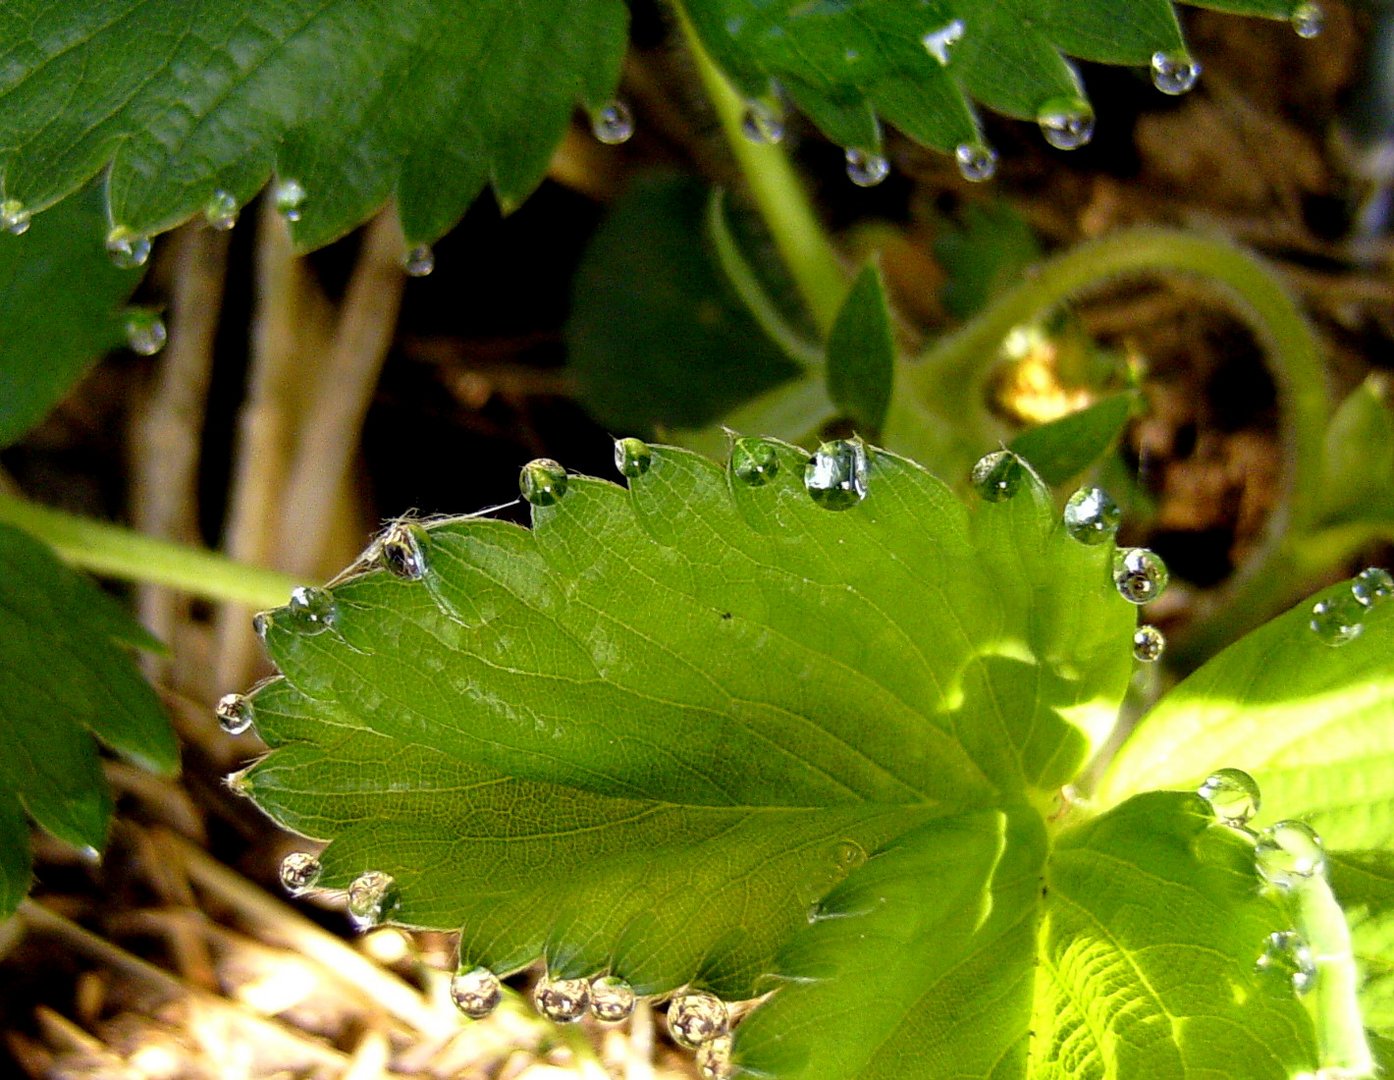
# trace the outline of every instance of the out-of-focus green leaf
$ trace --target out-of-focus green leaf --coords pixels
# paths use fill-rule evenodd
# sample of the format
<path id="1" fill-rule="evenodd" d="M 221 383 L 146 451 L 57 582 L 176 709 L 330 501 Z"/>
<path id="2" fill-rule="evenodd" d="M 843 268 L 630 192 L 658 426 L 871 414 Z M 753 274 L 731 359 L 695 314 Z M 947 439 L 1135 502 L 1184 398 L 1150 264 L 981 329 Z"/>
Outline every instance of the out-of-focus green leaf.
<path id="1" fill-rule="evenodd" d="M 1369 377 L 1343 401 L 1328 426 L 1325 441 L 1322 485 L 1317 494 L 1322 504 L 1322 520 L 1331 526 L 1363 521 L 1384 521 L 1394 525 L 1394 416 L 1386 399 L 1383 378 Z"/>
<path id="2" fill-rule="evenodd" d="M 1010 448 L 1029 462 L 1048 484 L 1060 485 L 1077 476 L 1107 453 L 1116 442 L 1138 403 L 1139 395 L 1131 391 L 1112 395 L 1092 405 L 1058 419 L 1026 430 L 1011 441 Z"/>
<path id="3" fill-rule="evenodd" d="M 943 222 L 934 240 L 934 254 L 948 276 L 941 294 L 945 308 L 961 319 L 967 319 L 982 309 L 997 294 L 1020 279 L 1027 268 L 1041 258 L 1042 251 L 1033 231 L 1017 210 L 1006 199 L 970 204 L 963 212 L 961 223 Z"/>
<path id="4" fill-rule="evenodd" d="M 862 432 L 873 435 L 879 432 L 891 402 L 896 357 L 888 302 L 882 277 L 877 267 L 869 264 L 858 276 L 840 310 L 827 342 L 826 377 L 829 397 Z"/>

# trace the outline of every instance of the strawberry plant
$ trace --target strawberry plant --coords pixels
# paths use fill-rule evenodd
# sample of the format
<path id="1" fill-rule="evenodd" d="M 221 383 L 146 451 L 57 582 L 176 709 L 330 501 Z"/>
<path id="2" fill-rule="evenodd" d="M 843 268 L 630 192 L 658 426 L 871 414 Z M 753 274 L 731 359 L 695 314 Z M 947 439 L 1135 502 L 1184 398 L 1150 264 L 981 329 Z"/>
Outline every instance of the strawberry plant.
<path id="1" fill-rule="evenodd" d="M 1298 599 L 1393 531 L 1383 477 L 1394 469 L 1394 431 L 1374 383 L 1330 407 L 1320 343 L 1275 273 L 1231 243 L 1153 226 L 1120 230 L 1041 261 L 1033 234 L 1009 213 L 966 221 L 950 256 L 959 329 L 912 348 L 880 262 L 839 252 L 789 152 L 785 132 L 798 125 L 838 146 L 851 184 L 875 188 L 892 170 L 889 128 L 983 184 L 999 167 L 980 109 L 1035 124 L 1053 149 L 1084 147 L 1097 122 L 1074 60 L 1138 67 L 1164 96 L 1185 95 L 1202 75 L 1170 0 L 766 2 L 682 0 L 663 9 L 742 180 L 728 192 L 674 177 L 638 178 L 590 240 L 566 333 L 578 395 L 615 431 L 616 484 L 537 457 L 519 475 L 528 528 L 492 515 L 396 518 L 327 586 L 312 585 L 319 548 L 279 575 L 0 495 L 6 706 L 0 713 L 0 907 L 24 920 L 32 866 L 27 820 L 94 855 L 104 847 L 112 809 L 91 735 L 139 764 L 172 773 L 176 746 L 154 695 L 115 646 L 159 644 L 52 554 L 108 575 L 265 607 L 253 624 L 276 673 L 216 703 L 222 730 L 266 745 L 228 784 L 301 841 L 279 870 L 292 895 L 342 902 L 360 930 L 389 925 L 459 934 L 449 994 L 465 1019 L 487 1018 L 528 968 L 536 1011 L 551 1021 L 625 1022 L 641 1000 L 664 1006 L 668 1031 L 706 1077 L 1370 1077 L 1394 1064 L 1390 731 L 1394 577 L 1378 566 Z M 486 188 L 510 212 L 538 189 L 578 106 L 601 144 L 623 143 L 642 119 L 618 96 L 630 10 L 618 0 L 231 6 L 126 0 L 55 6 L 23 0 L 0 10 L 6 53 L 0 68 L 0 327 L 0 441 L 23 437 L 120 333 L 149 356 L 168 334 L 153 308 L 126 308 L 158 235 L 195 218 L 222 235 L 264 187 L 272 243 L 319 250 L 373 217 L 347 301 L 376 312 L 368 330 L 346 320 L 330 344 L 336 359 L 383 351 L 406 275 L 430 274 L 437 244 Z M 991 401 L 1003 340 L 1041 330 L 1067 302 L 1102 284 L 1159 272 L 1196 278 L 1227 299 L 1269 357 L 1281 415 L 1282 503 L 1253 558 L 1173 648 L 1140 610 L 1164 596 L 1170 574 L 1158 554 L 1117 542 L 1122 513 L 1100 479 L 1142 398 L 1134 381 L 1105 378 L 1085 409 L 1014 428 Z M 282 533 L 312 549 L 333 502 L 299 495 L 341 487 L 362 408 L 348 403 L 303 434 Z M 1196 6 L 1289 21 L 1303 39 L 1321 30 L 1320 8 L 1290 0 L 1217 0 Z M 1161 694 L 1149 673 L 1169 665 L 1181 680 Z"/>

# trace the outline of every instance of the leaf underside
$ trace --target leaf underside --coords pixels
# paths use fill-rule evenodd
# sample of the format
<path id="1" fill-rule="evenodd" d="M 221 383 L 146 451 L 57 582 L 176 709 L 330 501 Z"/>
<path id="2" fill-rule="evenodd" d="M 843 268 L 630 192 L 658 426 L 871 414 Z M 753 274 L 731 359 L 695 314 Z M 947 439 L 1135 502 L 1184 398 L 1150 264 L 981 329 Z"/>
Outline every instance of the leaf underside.
<path id="1" fill-rule="evenodd" d="M 966 506 L 914 463 L 870 449 L 866 498 L 837 513 L 813 501 L 804 485 L 805 451 L 767 441 L 777 463 L 756 485 L 689 452 L 659 446 L 628 488 L 574 476 L 555 504 L 533 507 L 532 530 L 480 517 L 429 523 L 423 530 L 428 570 L 419 581 L 368 568 L 332 586 L 332 616 L 309 623 L 292 607 L 268 613 L 265 644 L 283 674 L 251 695 L 257 730 L 273 751 L 233 781 L 281 824 L 325 841 L 319 887 L 340 890 L 369 869 L 391 874 L 400 888 L 399 922 L 461 931 L 460 964 L 511 972 L 543 956 L 553 975 L 619 974 L 646 995 L 694 984 L 736 1000 L 780 988 L 741 1029 L 736 1053 L 748 1072 L 805 1078 L 896 1075 L 1103 1076 L 1119 1062 L 1203 1062 L 1210 1034 L 1253 1025 L 1231 1049 L 1257 1064 L 1246 1076 L 1279 1078 L 1311 1058 L 1307 1018 L 1291 995 L 1254 1005 L 1253 956 L 1282 916 L 1258 891 L 1249 850 L 1220 836 L 1201 859 L 1198 840 L 1220 830 L 1196 795 L 1149 796 L 1057 841 L 1057 864 L 1038 807 L 1076 771 L 1109 730 L 1130 675 L 1133 610 L 1112 590 L 1110 545 L 1082 546 L 1063 533 L 1046 489 L 1033 475 L 1011 500 Z M 1204 966 L 1229 992 L 1200 994 L 1155 975 L 1171 962 Z M 1079 1072 L 1051 1071 L 1063 1047 L 1084 1065 Z M 1151 989 L 1114 984 L 1141 968 Z M 1166 911 L 1148 907 L 1161 887 Z"/>

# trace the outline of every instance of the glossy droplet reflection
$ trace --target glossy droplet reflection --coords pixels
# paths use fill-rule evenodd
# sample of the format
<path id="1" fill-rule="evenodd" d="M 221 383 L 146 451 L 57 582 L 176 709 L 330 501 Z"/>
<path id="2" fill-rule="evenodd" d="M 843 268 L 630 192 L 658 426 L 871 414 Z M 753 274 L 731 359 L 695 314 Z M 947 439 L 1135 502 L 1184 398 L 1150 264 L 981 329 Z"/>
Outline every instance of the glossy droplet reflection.
<path id="1" fill-rule="evenodd" d="M 105 243 L 106 250 L 113 264 L 120 269 L 133 269 L 143 266 L 148 260 L 152 246 L 149 237 L 136 233 L 127 227 L 118 225 L 112 228 L 107 235 Z"/>
<path id="2" fill-rule="evenodd" d="M 713 1039 L 726 1035 L 729 1030 L 729 1012 L 725 1003 L 712 994 L 701 991 L 688 991 L 675 996 L 668 1008 L 667 1021 L 669 1032 L 678 1044 L 692 1050 Z"/>
<path id="3" fill-rule="evenodd" d="M 13 235 L 19 236 L 28 231 L 32 221 L 32 215 L 18 199 L 5 199 L 0 205 L 0 228 Z"/>
<path id="4" fill-rule="evenodd" d="M 635 129 L 634 117 L 628 105 L 621 101 L 615 100 L 596 110 L 591 117 L 592 133 L 597 140 L 608 145 L 622 144 L 631 138 Z"/>
<path id="5" fill-rule="evenodd" d="M 347 891 L 347 909 L 350 920 L 356 929 L 365 930 L 385 922 L 395 914 L 400 904 L 400 897 L 395 880 L 391 875 L 381 871 L 371 870 L 357 876 L 350 884 Z"/>
<path id="6" fill-rule="evenodd" d="M 1362 571 L 1352 579 L 1350 588 L 1353 598 L 1363 606 L 1368 608 L 1384 602 L 1394 596 L 1394 577 L 1388 570 L 1378 567 L 1369 567 Z"/>
<path id="7" fill-rule="evenodd" d="M 952 48 L 963 39 L 966 29 L 963 19 L 953 19 L 948 23 L 935 28 L 924 34 L 920 41 L 933 58 L 942 66 L 950 64 Z"/>
<path id="8" fill-rule="evenodd" d="M 633 1013 L 636 1003 L 636 995 L 630 984 L 622 978 L 612 975 L 606 975 L 592 980 L 589 991 L 591 1012 L 596 1019 L 604 1023 L 619 1023 L 628 1019 Z"/>
<path id="9" fill-rule="evenodd" d="M 742 132 L 745 138 L 758 145 L 774 145 L 782 141 L 785 133 L 784 124 L 775 110 L 763 102 L 749 103 L 742 117 Z"/>
<path id="10" fill-rule="evenodd" d="M 315 886 L 321 876 L 322 868 L 319 859 L 311 853 L 298 851 L 287 854 L 280 863 L 279 876 L 282 885 L 292 896 L 298 896 L 307 892 Z"/>
<path id="11" fill-rule="evenodd" d="M 1198 794 L 1208 802 L 1218 821 L 1229 826 L 1242 827 L 1257 814 L 1261 806 L 1261 794 L 1258 784 L 1247 772 L 1233 768 L 1222 768 L 1211 774 L 1197 790 Z"/>
<path id="12" fill-rule="evenodd" d="M 970 481 L 978 496 L 988 502 L 1002 502 L 1016 495 L 1026 478 L 1026 469 L 1018 455 L 1008 449 L 987 454 L 977 461 L 971 472 Z"/>
<path id="13" fill-rule="evenodd" d="M 209 198 L 204 207 L 205 222 L 212 228 L 218 231 L 229 231 L 236 225 L 239 214 L 239 208 L 236 200 L 229 192 L 219 189 Z"/>
<path id="14" fill-rule="evenodd" d="M 1325 857 L 1320 839 L 1313 828 L 1302 821 L 1284 820 L 1266 828 L 1260 833 L 1255 849 L 1256 866 L 1261 876 L 1272 885 L 1284 889 L 1294 888 L 1325 872 Z"/>
<path id="15" fill-rule="evenodd" d="M 652 453 L 650 447 L 640 439 L 630 437 L 615 440 L 615 464 L 619 472 L 626 477 L 632 479 L 642 476 L 649 470 L 652 460 Z"/>
<path id="16" fill-rule="evenodd" d="M 1037 122 L 1044 138 L 1053 147 L 1063 150 L 1076 150 L 1092 141 L 1095 125 L 1095 114 L 1088 102 L 1078 98 L 1057 98 L 1047 101 L 1037 112 Z"/>
<path id="17" fill-rule="evenodd" d="M 732 1052 L 733 1038 L 729 1035 L 722 1035 L 707 1041 L 697 1047 L 695 1055 L 695 1064 L 699 1075 L 705 1080 L 730 1080 L 735 1074 Z"/>
<path id="18" fill-rule="evenodd" d="M 965 143 L 957 146 L 955 152 L 955 158 L 960 175 L 964 180 L 975 183 L 988 181 L 995 175 L 998 159 L 996 151 L 982 143 Z"/>
<path id="19" fill-rule="evenodd" d="M 1364 628 L 1365 607 L 1357 600 L 1352 586 L 1351 593 L 1339 594 L 1317 602 L 1312 606 L 1309 627 L 1325 645 L 1335 647 L 1346 644 L 1360 635 Z"/>
<path id="20" fill-rule="evenodd" d="M 805 470 L 805 486 L 814 502 L 826 509 L 838 511 L 850 508 L 866 497 L 869 461 L 867 448 L 861 439 L 825 441 L 809 460 Z"/>
<path id="21" fill-rule="evenodd" d="M 855 148 L 848 148 L 845 152 L 846 174 L 851 182 L 860 187 L 870 187 L 878 185 L 884 181 L 889 174 L 890 166 L 888 160 L 880 154 Z"/>
<path id="22" fill-rule="evenodd" d="M 1301 994 L 1311 989 L 1317 977 L 1317 968 L 1310 948 L 1302 935 L 1294 931 L 1288 930 L 1271 933 L 1265 940 L 1264 947 L 1255 964 L 1256 973 L 1266 978 L 1276 981 L 1280 988 Z"/>
<path id="23" fill-rule="evenodd" d="M 1298 5 L 1290 17 L 1290 22 L 1295 33 L 1303 39 L 1313 39 L 1321 34 L 1325 25 L 1325 12 L 1319 4 L 1314 2 L 1305 2 Z"/>
<path id="24" fill-rule="evenodd" d="M 527 463 L 521 470 L 519 484 L 521 494 L 528 503 L 534 506 L 544 507 L 556 504 L 566 492 L 568 481 L 567 473 L 561 465 L 552 459 L 540 458 Z"/>
<path id="25" fill-rule="evenodd" d="M 408 251 L 404 259 L 403 267 L 406 274 L 413 277 L 424 277 L 430 275 L 435 267 L 435 259 L 433 250 L 430 245 L 422 244 L 413 247 Z"/>
<path id="26" fill-rule="evenodd" d="M 250 729 L 254 720 L 254 711 L 251 701 L 240 693 L 230 693 L 221 697 L 215 707 L 215 714 L 223 731 L 232 736 L 238 736 Z"/>
<path id="27" fill-rule="evenodd" d="M 298 222 L 302 218 L 304 205 L 307 199 L 307 192 L 300 182 L 294 179 L 283 179 L 278 182 L 273 191 L 273 201 L 276 211 L 289 222 Z"/>
<path id="28" fill-rule="evenodd" d="M 1133 654 L 1135 659 L 1143 663 L 1153 663 L 1159 661 L 1165 652 L 1166 643 L 1165 636 L 1157 627 L 1144 623 L 1135 629 L 1132 640 Z"/>
<path id="29" fill-rule="evenodd" d="M 147 309 L 136 309 L 127 314 L 125 322 L 125 330 L 128 347 L 135 353 L 145 356 L 152 356 L 160 352 L 166 344 L 168 335 L 166 326 L 158 313 Z"/>
<path id="30" fill-rule="evenodd" d="M 1188 54 L 1184 52 L 1170 53 L 1158 50 L 1151 58 L 1151 73 L 1154 86 L 1164 94 L 1175 96 L 1185 94 L 1194 88 L 1201 73 L 1201 66 Z"/>
<path id="31" fill-rule="evenodd" d="M 544 975 L 535 986 L 532 994 L 534 1006 L 539 1014 L 556 1023 L 572 1023 L 581 1019 L 586 1013 L 589 1002 L 589 983 L 584 978 L 572 979 L 553 979 Z"/>
<path id="32" fill-rule="evenodd" d="M 775 447 L 767 441 L 751 437 L 743 437 L 735 440 L 731 448 L 730 465 L 733 475 L 747 485 L 753 487 L 763 486 L 777 475 L 779 467 L 778 457 Z"/>
<path id="33" fill-rule="evenodd" d="M 379 561 L 392 575 L 403 580 L 416 581 L 424 577 L 428 569 L 427 552 L 429 538 L 425 528 L 412 522 L 398 521 L 388 526 L 381 536 L 378 545 Z"/>
<path id="34" fill-rule="evenodd" d="M 1063 523 L 1065 530 L 1074 539 L 1089 546 L 1105 543 L 1115 535 L 1121 522 L 1121 511 L 1111 497 L 1100 488 L 1092 487 L 1078 490 L 1068 500 L 1064 508 Z"/>
<path id="35" fill-rule="evenodd" d="M 337 621 L 337 609 L 331 593 L 325 589 L 315 587 L 301 586 L 293 589 L 286 610 L 294 627 L 302 633 L 318 633 L 335 625 Z"/>
<path id="36" fill-rule="evenodd" d="M 1169 578 L 1168 571 L 1162 559 L 1148 548 L 1126 548 L 1115 553 L 1113 572 L 1114 583 L 1120 595 L 1131 603 L 1141 605 L 1154 601 L 1164 592 Z"/>
<path id="37" fill-rule="evenodd" d="M 484 967 L 475 967 L 468 970 L 458 970 L 450 980 L 449 991 L 453 1004 L 466 1017 L 477 1020 L 488 1017 L 500 1003 L 503 995 L 502 985 L 496 974 Z"/>

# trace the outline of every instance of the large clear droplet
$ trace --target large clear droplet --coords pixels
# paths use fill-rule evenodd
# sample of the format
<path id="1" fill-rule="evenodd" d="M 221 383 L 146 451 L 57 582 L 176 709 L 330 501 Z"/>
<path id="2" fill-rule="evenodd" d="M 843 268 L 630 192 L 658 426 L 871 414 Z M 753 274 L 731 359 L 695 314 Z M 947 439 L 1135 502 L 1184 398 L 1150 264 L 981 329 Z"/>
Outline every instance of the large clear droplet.
<path id="1" fill-rule="evenodd" d="M 1201 73 L 1201 66 L 1185 51 L 1173 53 L 1158 51 L 1151 57 L 1151 71 L 1153 84 L 1162 93 L 1173 96 L 1185 94 L 1194 88 Z"/>
<path id="2" fill-rule="evenodd" d="M 774 145 L 782 141 L 785 133 L 784 124 L 776 111 L 766 103 L 757 101 L 749 104 L 746 108 L 742 118 L 742 132 L 746 139 L 758 145 Z"/>
<path id="3" fill-rule="evenodd" d="M 299 896 L 314 888 L 322 873 L 321 863 L 316 856 L 308 852 L 296 851 L 286 855 L 280 864 L 279 875 L 282 886 L 293 896 Z"/>
<path id="4" fill-rule="evenodd" d="M 1353 598 L 1367 609 L 1394 597 L 1394 577 L 1388 570 L 1377 567 L 1369 567 L 1359 573 L 1351 582 L 1351 591 Z"/>
<path id="5" fill-rule="evenodd" d="M 490 1015 L 502 1000 L 502 985 L 497 975 L 485 967 L 479 966 L 467 970 L 461 969 L 450 979 L 449 990 L 452 1002 L 461 1013 L 471 1019 L 480 1020 Z"/>
<path id="6" fill-rule="evenodd" d="M 987 454 L 976 462 L 971 472 L 970 481 L 974 489 L 981 498 L 990 502 L 1001 502 L 1012 498 L 1020 489 L 1026 477 L 1026 469 L 1019 456 L 1008 449 Z"/>
<path id="7" fill-rule="evenodd" d="M 542 507 L 555 505 L 565 493 L 568 483 L 567 473 L 561 465 L 552 459 L 540 458 L 527 463 L 521 471 L 519 484 L 521 493 L 526 501 L 532 505 Z"/>
<path id="8" fill-rule="evenodd" d="M 556 1023 L 572 1023 L 581 1019 L 586 1013 L 589 1002 L 589 984 L 585 978 L 569 979 L 555 979 L 545 976 L 538 981 L 533 991 L 533 1003 L 539 1014 Z"/>
<path id="9" fill-rule="evenodd" d="M 732 1080 L 735 1074 L 732 1052 L 733 1038 L 729 1035 L 723 1035 L 706 1041 L 696 1048 L 695 1063 L 699 1075 L 705 1080 Z"/>
<path id="10" fill-rule="evenodd" d="M 815 503 L 828 510 L 846 510 L 866 498 L 869 461 L 866 445 L 858 438 L 844 440 L 836 440 L 823 443 L 809 460 L 805 470 L 805 486 Z"/>
<path id="11" fill-rule="evenodd" d="M 652 460 L 652 453 L 648 445 L 637 438 L 628 437 L 615 440 L 615 464 L 620 473 L 626 477 L 632 479 L 642 476 L 649 470 Z"/>
<path id="12" fill-rule="evenodd" d="M 1162 559 L 1148 548 L 1127 548 L 1117 552 L 1114 557 L 1113 576 L 1115 585 L 1120 595 L 1131 603 L 1140 605 L 1155 601 L 1165 590 L 1169 577 L 1169 573 Z"/>
<path id="13" fill-rule="evenodd" d="M 209 226 L 218 231 L 229 231 L 236 225 L 239 214 L 239 208 L 236 200 L 229 192 L 219 189 L 207 201 L 204 208 L 204 217 Z"/>
<path id="14" fill-rule="evenodd" d="M 1142 624 L 1135 629 L 1132 641 L 1134 658 L 1140 662 L 1151 663 L 1159 661 L 1165 652 L 1166 642 L 1162 631 L 1150 624 Z"/>
<path id="15" fill-rule="evenodd" d="M 593 136 L 599 141 L 608 145 L 622 144 L 631 138 L 635 129 L 634 117 L 628 105 L 621 101 L 615 100 L 596 110 L 591 118 Z"/>
<path id="16" fill-rule="evenodd" d="M 160 352 L 166 344 L 168 335 L 166 327 L 158 312 L 147 309 L 134 309 L 128 312 L 125 322 L 125 330 L 128 347 L 135 353 L 145 356 L 151 356 Z"/>
<path id="17" fill-rule="evenodd" d="M 417 581 L 424 577 L 428 568 L 427 551 L 429 544 L 429 538 L 425 529 L 413 522 L 397 521 L 388 526 L 380 538 L 378 547 L 380 563 L 394 576 L 404 580 Z"/>
<path id="18" fill-rule="evenodd" d="M 1343 645 L 1353 640 L 1363 632 L 1363 622 L 1366 608 L 1356 599 L 1353 588 L 1350 594 L 1339 594 L 1313 604 L 1309 627 L 1325 645 L 1336 647 Z"/>
<path id="19" fill-rule="evenodd" d="M 727 1034 L 729 1030 L 729 1012 L 725 1003 L 712 994 L 701 991 L 687 991 L 676 996 L 669 1005 L 667 1016 L 668 1029 L 674 1040 L 680 1045 L 689 1049 L 694 1049 L 706 1042 Z"/>
<path id="20" fill-rule="evenodd" d="M 118 225 L 112 228 L 107 235 L 105 245 L 108 254 L 113 264 L 120 269 L 133 269 L 143 266 L 148 260 L 151 250 L 151 242 L 148 237 L 137 233 L 127 227 Z"/>
<path id="21" fill-rule="evenodd" d="M 293 589 L 286 609 L 290 617 L 292 625 L 302 633 L 318 633 L 333 626 L 337 620 L 337 607 L 330 592 L 321 588 L 300 586 Z"/>
<path id="22" fill-rule="evenodd" d="M 1121 511 L 1111 497 L 1100 488 L 1093 487 L 1078 490 L 1068 500 L 1064 508 L 1063 523 L 1065 530 L 1073 539 L 1088 545 L 1097 545 L 1109 541 L 1116 533 L 1121 522 Z"/>
<path id="23" fill-rule="evenodd" d="M 952 48 L 963 39 L 966 29 L 963 19 L 953 19 L 949 23 L 931 30 L 922 37 L 922 43 L 931 56 L 942 66 L 950 64 Z"/>
<path id="24" fill-rule="evenodd" d="M 274 208 L 289 222 L 297 222 L 301 219 L 307 196 L 307 192 L 300 182 L 294 179 L 282 179 L 276 185 L 273 192 Z"/>
<path id="25" fill-rule="evenodd" d="M 1044 138 L 1052 146 L 1061 150 L 1074 150 L 1086 145 L 1093 137 L 1095 122 L 1094 110 L 1087 101 L 1080 98 L 1053 98 L 1041 106 L 1037 114 L 1037 122 Z"/>
<path id="26" fill-rule="evenodd" d="M 16 199 L 5 199 L 0 205 L 0 228 L 13 235 L 22 235 L 29 230 L 32 219 L 31 213 L 24 207 L 23 203 Z"/>
<path id="27" fill-rule="evenodd" d="M 365 930 L 381 924 L 394 916 L 400 905 L 400 897 L 395 880 L 391 875 L 381 871 L 371 870 L 357 876 L 350 884 L 347 891 L 347 909 L 350 920 L 356 929 Z"/>
<path id="28" fill-rule="evenodd" d="M 988 181 L 995 175 L 998 159 L 996 151 L 982 143 L 963 143 L 956 147 L 955 156 L 960 174 L 964 180 L 975 183 Z"/>
<path id="29" fill-rule="evenodd" d="M 433 272 L 435 265 L 434 253 L 430 245 L 421 244 L 413 247 L 406 254 L 403 265 L 406 274 L 413 277 L 424 277 L 429 275 Z"/>
<path id="30" fill-rule="evenodd" d="M 1325 13 L 1322 7 L 1316 2 L 1305 2 L 1298 5 L 1291 15 L 1290 20 L 1293 29 L 1298 36 L 1304 39 L 1313 39 L 1321 34 L 1325 25 Z"/>
<path id="31" fill-rule="evenodd" d="M 743 437 L 735 440 L 731 450 L 730 465 L 733 475 L 747 485 L 753 487 L 763 486 L 777 475 L 779 467 L 778 457 L 775 447 L 765 440 L 751 437 Z"/>
<path id="32" fill-rule="evenodd" d="M 250 729 L 254 720 L 254 709 L 250 699 L 240 693 L 230 693 L 221 697 L 215 707 L 215 714 L 223 731 L 232 736 L 238 736 Z"/>
<path id="33" fill-rule="evenodd" d="M 845 151 L 846 173 L 852 183 L 860 187 L 870 187 L 878 185 L 884 181 L 889 174 L 890 166 L 888 160 L 883 156 L 877 153 L 856 148 L 849 148 Z"/>
<path id="34" fill-rule="evenodd" d="M 1233 768 L 1223 768 L 1210 775 L 1197 790 L 1198 794 L 1207 801 L 1219 822 L 1236 828 L 1245 826 L 1258 812 L 1261 806 L 1261 794 L 1257 782 L 1246 772 Z"/>
<path id="35" fill-rule="evenodd" d="M 1325 857 L 1320 838 L 1310 825 L 1296 820 L 1284 820 L 1266 828 L 1260 833 L 1255 849 L 1256 866 L 1261 876 L 1271 884 L 1283 889 L 1292 889 L 1325 872 Z"/>
<path id="36" fill-rule="evenodd" d="M 1313 955 L 1304 938 L 1294 930 L 1274 932 L 1266 938 L 1263 950 L 1255 963 L 1255 972 L 1264 977 L 1280 981 L 1279 986 L 1301 994 L 1311 989 L 1317 977 L 1317 970 Z"/>
<path id="37" fill-rule="evenodd" d="M 604 1023 L 620 1023 L 629 1018 L 633 1013 L 636 1003 L 636 995 L 631 985 L 625 979 L 612 975 L 606 975 L 592 980 L 589 991 L 590 1007 L 593 1017 Z"/>

